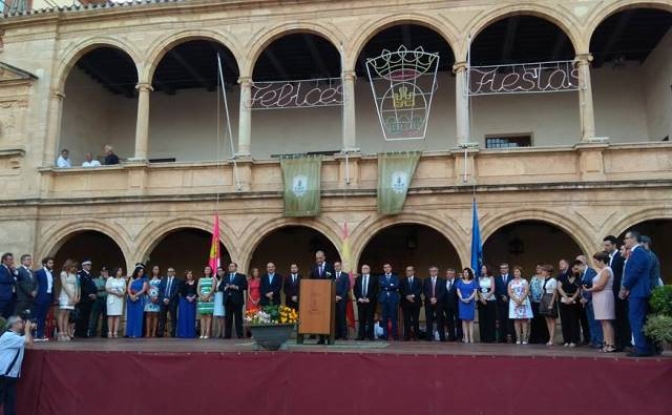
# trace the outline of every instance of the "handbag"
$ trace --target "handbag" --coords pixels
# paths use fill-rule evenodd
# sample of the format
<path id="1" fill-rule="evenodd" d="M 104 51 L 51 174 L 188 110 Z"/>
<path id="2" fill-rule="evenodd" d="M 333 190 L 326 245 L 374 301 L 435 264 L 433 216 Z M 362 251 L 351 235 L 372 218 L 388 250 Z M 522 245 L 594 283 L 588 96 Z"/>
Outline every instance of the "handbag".
<path id="1" fill-rule="evenodd" d="M 552 307 L 551 304 L 553 297 L 553 293 L 545 293 L 545 289 L 547 282 L 546 280 L 543 287 L 544 293 L 541 299 L 539 310 L 539 314 L 547 317 L 558 318 L 558 313 L 554 303 Z"/>

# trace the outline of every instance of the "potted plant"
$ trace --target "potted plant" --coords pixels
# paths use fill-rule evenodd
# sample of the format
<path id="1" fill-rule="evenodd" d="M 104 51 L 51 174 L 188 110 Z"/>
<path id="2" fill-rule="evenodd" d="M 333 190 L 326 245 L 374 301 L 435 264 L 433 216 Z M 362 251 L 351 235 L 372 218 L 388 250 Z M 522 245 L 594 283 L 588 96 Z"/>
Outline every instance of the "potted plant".
<path id="1" fill-rule="evenodd" d="M 286 342 L 295 328 L 298 318 L 296 310 L 285 306 L 277 305 L 269 305 L 256 310 L 251 310 L 247 311 L 245 318 L 246 325 L 250 330 L 257 347 L 267 350 L 279 350 Z"/>
<path id="2" fill-rule="evenodd" d="M 653 291 L 649 303 L 653 314 L 649 316 L 645 325 L 644 330 L 645 334 L 662 347 L 670 347 L 672 344 L 672 286 L 667 285 L 656 288 Z"/>

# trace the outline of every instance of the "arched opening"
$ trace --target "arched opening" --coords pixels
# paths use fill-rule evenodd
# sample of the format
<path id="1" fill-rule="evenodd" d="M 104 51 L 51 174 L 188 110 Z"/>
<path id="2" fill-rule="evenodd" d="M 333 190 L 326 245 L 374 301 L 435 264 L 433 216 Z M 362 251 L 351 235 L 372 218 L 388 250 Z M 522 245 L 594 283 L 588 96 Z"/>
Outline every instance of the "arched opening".
<path id="1" fill-rule="evenodd" d="M 313 88 L 325 91 L 332 87 L 339 87 L 341 75 L 341 58 L 339 50 L 327 39 L 319 35 L 306 32 L 286 34 L 274 40 L 262 52 L 255 63 L 252 77 L 257 86 L 252 90 L 253 99 L 251 152 L 254 158 L 268 158 L 284 154 L 301 153 L 321 153 L 332 154 L 340 151 L 342 140 L 341 115 L 342 111 L 340 106 L 321 106 L 316 98 L 320 93 L 303 94 Z M 264 92 L 265 90 L 284 90 L 282 94 L 285 98 L 276 99 L 274 92 Z M 327 102 L 331 95 L 327 92 L 322 101 Z M 271 104 L 277 101 L 282 108 Z M 262 110 L 265 105 L 272 108 Z M 302 108 L 290 109 L 298 105 Z M 264 96 L 263 100 L 254 99 Z"/>
<path id="2" fill-rule="evenodd" d="M 160 238 L 148 254 L 146 260 L 147 266 L 159 265 L 163 273 L 169 267 L 174 267 L 178 276 L 182 277 L 185 271 L 189 269 L 193 271 L 196 278 L 202 276 L 203 268 L 208 264 L 211 245 L 212 233 L 203 230 L 194 228 L 182 228 L 171 231 Z M 231 260 L 230 255 L 224 244 L 220 243 L 221 263 L 225 267 Z"/>
<path id="3" fill-rule="evenodd" d="M 594 58 L 591 73 L 595 116 L 596 136 L 607 137 L 613 142 L 632 142 L 668 140 L 672 131 L 672 95 L 670 91 L 672 78 L 672 13 L 664 10 L 641 8 L 628 8 L 610 16 L 600 23 L 591 36 L 590 51 Z"/>
<path id="4" fill-rule="evenodd" d="M 127 262 L 122 250 L 116 242 L 110 237 L 99 231 L 88 230 L 73 233 L 56 249 L 51 254 L 55 259 L 55 270 L 60 273 L 62 266 L 67 259 L 73 259 L 80 263 L 87 259 L 92 260 L 92 269 L 95 275 L 104 265 L 109 271 L 117 267 L 122 267 L 126 273 Z"/>
<path id="5" fill-rule="evenodd" d="M 371 267 L 372 274 L 380 276 L 383 272 L 382 268 L 385 263 L 390 263 L 396 273 L 403 277 L 406 266 L 414 266 L 417 276 L 423 278 L 427 276 L 429 267 L 434 265 L 440 268 L 440 275 L 444 275 L 445 269 L 450 268 L 460 269 L 462 265 L 457 252 L 452 243 L 442 234 L 429 226 L 418 224 L 398 224 L 384 228 L 373 235 L 364 248 L 358 262 L 358 273 L 364 263 Z"/>
<path id="6" fill-rule="evenodd" d="M 502 148 L 574 144 L 580 136 L 579 103 L 576 92 L 522 93 L 522 87 L 514 94 L 503 93 L 507 74 L 513 71 L 512 67 L 504 66 L 496 69 L 493 84 L 494 95 L 474 96 L 473 101 L 471 139 L 486 148 Z M 567 61 L 573 60 L 575 56 L 574 47 L 566 32 L 552 22 L 539 17 L 521 14 L 506 17 L 489 24 L 473 39 L 470 52 L 472 66 L 507 65 Z M 568 80 L 573 68 L 571 64 L 559 64 L 561 79 Z M 533 76 L 536 84 L 552 82 L 530 68 L 529 76 Z M 472 76 L 471 89 L 475 89 L 476 76 Z M 547 92 L 555 89 L 555 82 L 553 88 L 546 88 Z M 520 66 L 515 70 L 520 73 Z"/>
<path id="7" fill-rule="evenodd" d="M 138 82 L 137 68 L 132 58 L 125 52 L 117 47 L 107 46 L 99 46 L 85 53 L 76 63 L 67 76 L 64 86 L 64 95 L 60 139 L 58 153 L 65 149 L 69 150 L 71 167 L 81 166 L 86 159 L 86 154 L 91 153 L 93 158 L 103 164 L 105 156 L 104 147 L 107 143 L 112 145 L 116 154 L 123 160 L 133 157 L 135 145 L 135 130 L 137 115 L 137 95 L 136 86 Z"/>
<path id="8" fill-rule="evenodd" d="M 409 22 L 400 22 L 381 29 L 363 47 L 358 56 L 356 66 L 357 81 L 355 87 L 357 145 L 363 153 L 370 154 L 387 151 L 422 150 L 445 150 L 455 146 L 454 134 L 456 130 L 455 115 L 455 80 L 452 70 L 455 59 L 451 46 L 443 36 L 434 30 L 421 24 Z M 426 53 L 439 53 L 439 63 L 436 81 L 437 88 L 434 93 L 428 119 L 425 139 L 421 141 L 385 141 L 371 88 L 366 66 L 367 59 L 379 57 L 384 50 L 395 52 L 403 45 L 409 52 L 421 46 Z M 420 79 L 419 86 L 426 93 L 431 92 L 432 76 L 425 76 Z"/>
<path id="9" fill-rule="evenodd" d="M 184 40 L 168 50 L 159 62 L 153 75 L 150 111 L 148 156 L 150 162 L 185 162 L 221 160 L 231 155 L 225 108 L 219 80 L 217 55 L 221 56 L 226 94 L 232 131 L 237 131 L 239 100 L 239 90 L 238 85 L 239 71 L 237 63 L 231 51 L 225 46 L 215 41 L 204 39 Z"/>
<path id="10" fill-rule="evenodd" d="M 507 262 L 512 266 L 517 265 L 522 266 L 525 271 L 525 277 L 529 279 L 534 273 L 536 264 L 543 263 L 551 264 L 557 269 L 559 259 L 567 259 L 570 263 L 579 255 L 584 254 L 579 245 L 571 236 L 559 227 L 548 222 L 533 220 L 524 220 L 505 225 L 488 237 L 483 246 L 483 257 L 484 263 L 488 264 L 496 271 L 498 263 Z M 586 254 L 593 255 L 592 251 Z"/>
<path id="11" fill-rule="evenodd" d="M 307 277 L 315 261 L 315 253 L 319 250 L 323 250 L 329 263 L 341 260 L 337 248 L 323 233 L 307 226 L 292 225 L 279 228 L 266 235 L 254 250 L 249 265 L 244 271 L 248 273 L 252 267 L 259 268 L 260 272 L 264 274 L 267 262 L 273 262 L 276 266 L 277 272 L 284 276 L 288 275 L 292 263 L 297 263 L 301 276 Z"/>
<path id="12" fill-rule="evenodd" d="M 642 234 L 647 236 L 652 240 L 651 249 L 656 255 L 660 261 L 661 273 L 663 280 L 666 284 L 672 283 L 672 242 L 669 236 L 672 235 L 672 219 L 655 219 L 642 222 L 630 227 L 622 232 L 619 237 L 619 241 L 623 241 L 626 231 L 631 229 L 636 230 Z"/>

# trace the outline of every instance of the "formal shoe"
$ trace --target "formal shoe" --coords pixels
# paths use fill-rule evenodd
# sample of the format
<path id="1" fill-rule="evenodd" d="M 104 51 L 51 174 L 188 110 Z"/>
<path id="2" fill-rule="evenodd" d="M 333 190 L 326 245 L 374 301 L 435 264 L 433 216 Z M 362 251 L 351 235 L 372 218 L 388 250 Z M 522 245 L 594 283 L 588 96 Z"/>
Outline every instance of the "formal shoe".
<path id="1" fill-rule="evenodd" d="M 325 345 L 325 341 L 321 339 L 316 343 L 319 345 Z"/>
<path id="2" fill-rule="evenodd" d="M 634 358 L 641 357 L 650 357 L 654 355 L 651 353 L 645 353 L 634 351 L 633 352 L 627 353 L 626 356 L 629 357 L 636 357 Z"/>
<path id="3" fill-rule="evenodd" d="M 365 339 L 362 337 L 356 337 L 355 340 L 358 341 L 362 341 Z"/>

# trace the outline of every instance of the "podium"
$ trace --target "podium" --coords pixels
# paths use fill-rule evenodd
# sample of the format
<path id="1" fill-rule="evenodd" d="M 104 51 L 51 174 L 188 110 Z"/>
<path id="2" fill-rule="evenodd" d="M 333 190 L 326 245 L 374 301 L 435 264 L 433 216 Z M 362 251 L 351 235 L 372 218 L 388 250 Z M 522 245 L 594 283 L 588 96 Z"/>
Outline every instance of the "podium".
<path id="1" fill-rule="evenodd" d="M 297 344 L 302 344 L 304 340 L 304 335 L 323 335 L 328 336 L 328 344 L 332 345 L 335 341 L 335 284 L 333 280 L 312 279 L 310 280 L 301 280 L 300 285 L 299 312 L 299 321 L 297 339 Z"/>

